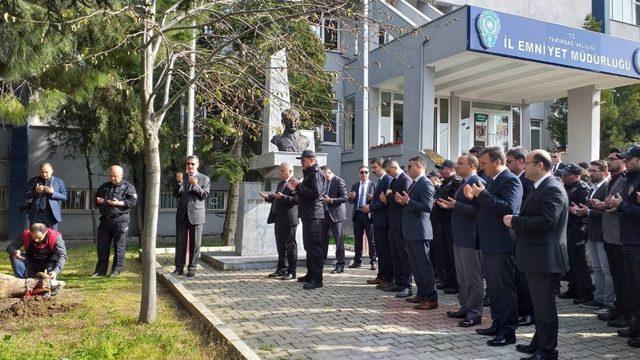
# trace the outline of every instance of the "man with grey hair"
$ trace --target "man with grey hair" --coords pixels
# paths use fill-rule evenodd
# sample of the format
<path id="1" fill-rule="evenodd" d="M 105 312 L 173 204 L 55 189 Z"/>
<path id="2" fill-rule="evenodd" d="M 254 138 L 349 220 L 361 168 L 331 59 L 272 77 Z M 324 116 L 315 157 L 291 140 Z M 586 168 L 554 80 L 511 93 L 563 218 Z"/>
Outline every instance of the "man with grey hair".
<path id="1" fill-rule="evenodd" d="M 277 268 L 275 272 L 268 275 L 268 277 L 279 277 L 283 280 L 291 280 L 296 278 L 297 260 L 297 254 L 296 231 L 299 223 L 298 214 L 298 197 L 286 186 L 288 182 L 293 176 L 294 167 L 288 162 L 283 162 L 279 167 L 279 174 L 281 181 L 277 184 L 275 192 L 260 192 L 260 196 L 264 198 L 266 202 L 271 203 L 271 207 L 267 222 L 269 224 L 274 223 L 275 237 L 278 256 Z"/>
<path id="2" fill-rule="evenodd" d="M 99 210 L 101 215 L 98 229 L 97 252 L 98 259 L 95 270 L 92 276 L 106 276 L 109 260 L 111 243 L 113 242 L 114 250 L 114 257 L 110 276 L 113 277 L 117 276 L 123 271 L 126 248 L 126 241 L 129 224 L 129 211 L 137 204 L 137 196 L 135 187 L 130 183 L 123 179 L 123 170 L 119 165 L 114 165 L 109 168 L 109 181 L 101 185 L 96 192 L 95 203 Z"/>
<path id="3" fill-rule="evenodd" d="M 182 172 L 176 173 L 176 184 L 174 185 L 173 194 L 178 200 L 176 215 L 176 245 L 175 266 L 174 275 L 182 275 L 186 265 L 188 268 L 187 277 L 193 277 L 196 273 L 196 268 L 199 261 L 203 227 L 206 220 L 206 206 L 205 202 L 210 190 L 210 179 L 205 175 L 198 172 L 199 162 L 198 156 L 193 155 L 187 156 L 186 165 L 187 181 L 184 181 L 184 176 Z"/>

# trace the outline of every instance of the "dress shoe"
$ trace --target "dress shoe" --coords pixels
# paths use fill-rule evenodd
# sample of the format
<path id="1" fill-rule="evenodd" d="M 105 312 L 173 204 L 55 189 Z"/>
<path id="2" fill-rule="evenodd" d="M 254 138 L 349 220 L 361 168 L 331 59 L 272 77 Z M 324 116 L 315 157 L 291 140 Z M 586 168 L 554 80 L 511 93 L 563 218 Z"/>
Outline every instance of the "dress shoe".
<path id="1" fill-rule="evenodd" d="M 394 285 L 390 282 L 388 282 L 384 281 L 375 286 L 377 289 L 384 290 L 384 288 L 389 287 L 387 286 Z"/>
<path id="2" fill-rule="evenodd" d="M 171 274 L 175 276 L 180 276 L 184 274 L 183 269 L 178 269 L 176 268 Z"/>
<path id="3" fill-rule="evenodd" d="M 385 287 L 381 289 L 384 291 L 393 292 L 397 292 L 402 290 L 402 288 L 401 287 L 396 285 L 392 283 L 388 283 L 390 284 Z"/>
<path id="4" fill-rule="evenodd" d="M 286 275 L 286 273 L 281 271 L 276 271 L 274 272 L 269 274 L 266 276 L 270 278 L 277 277 L 281 277 L 285 275 Z"/>
<path id="5" fill-rule="evenodd" d="M 618 336 L 626 338 L 634 338 L 639 336 L 640 335 L 640 331 L 639 330 L 632 327 L 628 327 L 630 328 L 621 329 L 617 331 Z"/>
<path id="6" fill-rule="evenodd" d="M 406 299 L 404 300 L 409 303 L 419 304 L 425 300 L 421 298 L 422 297 L 415 295 L 417 296 L 411 297 L 404 298 Z"/>
<path id="7" fill-rule="evenodd" d="M 628 340 L 627 343 L 630 347 L 639 348 L 640 348 L 640 337 L 636 337 Z"/>
<path id="8" fill-rule="evenodd" d="M 303 289 L 308 290 L 312 289 L 321 288 L 323 287 L 323 284 L 321 282 L 313 281 L 315 280 L 311 280 L 303 285 Z"/>
<path id="9" fill-rule="evenodd" d="M 411 288 L 405 288 L 400 290 L 395 294 L 396 299 L 397 298 L 406 298 L 411 296 L 412 295 L 412 291 Z"/>
<path id="10" fill-rule="evenodd" d="M 300 282 L 307 282 L 311 281 L 311 279 L 309 275 L 308 274 L 298 278 L 297 281 Z"/>
<path id="11" fill-rule="evenodd" d="M 189 270 L 188 271 L 186 275 L 187 278 L 191 278 L 195 276 L 196 275 L 196 271 L 191 269 Z"/>
<path id="12" fill-rule="evenodd" d="M 361 262 L 355 262 L 348 266 L 348 267 L 353 269 L 358 268 L 362 267 L 361 266 Z"/>
<path id="13" fill-rule="evenodd" d="M 456 294 L 458 293 L 458 289 L 454 287 L 447 287 L 443 290 L 445 294 Z"/>
<path id="14" fill-rule="evenodd" d="M 279 279 L 281 280 L 291 280 L 296 278 L 296 275 L 291 273 L 288 273 L 286 274 Z"/>
<path id="15" fill-rule="evenodd" d="M 576 305 L 580 305 L 590 303 L 592 299 L 593 301 L 593 296 L 591 295 L 586 295 L 584 296 L 575 298 L 572 302 Z"/>
<path id="16" fill-rule="evenodd" d="M 606 306 L 601 306 L 601 307 L 595 310 L 594 313 L 594 314 L 598 315 L 602 315 L 605 316 L 610 314 L 614 312 L 614 310 L 612 307 Z"/>
<path id="17" fill-rule="evenodd" d="M 365 281 L 368 283 L 366 284 L 375 285 L 380 284 L 384 282 L 384 280 L 378 277 L 374 278 L 376 279 L 372 279 Z"/>
<path id="18" fill-rule="evenodd" d="M 578 295 L 576 292 L 569 290 L 568 291 L 561 293 L 557 296 L 561 299 L 572 299 L 578 297 Z"/>
<path id="19" fill-rule="evenodd" d="M 512 344 L 516 342 L 515 334 L 511 337 L 506 337 L 499 335 L 494 338 L 494 339 L 487 341 L 487 345 L 489 346 L 496 347 L 500 347 Z"/>
<path id="20" fill-rule="evenodd" d="M 594 299 L 591 299 L 588 301 L 580 303 L 580 306 L 583 307 L 592 307 L 599 308 L 604 306 L 603 304 L 598 301 Z M 577 298 L 576 300 L 578 300 Z"/>
<path id="21" fill-rule="evenodd" d="M 116 270 L 114 271 L 112 271 L 109 275 L 109 277 L 118 277 L 120 275 L 120 271 Z"/>
<path id="22" fill-rule="evenodd" d="M 542 353 L 538 352 L 537 352 L 528 357 L 520 358 L 520 360 L 557 360 L 558 358 L 557 352 L 555 355 L 543 355 Z"/>
<path id="23" fill-rule="evenodd" d="M 607 326 L 609 327 L 618 328 L 623 328 L 631 326 L 631 322 L 623 317 L 624 316 L 620 316 L 607 322 Z"/>
<path id="24" fill-rule="evenodd" d="M 460 309 L 456 311 L 450 311 L 446 312 L 446 316 L 450 318 L 465 319 L 467 315 L 467 313 L 463 311 L 461 310 L 463 309 Z"/>
<path id="25" fill-rule="evenodd" d="M 497 336 L 498 334 L 498 330 L 497 328 L 492 326 L 492 327 L 481 329 L 476 329 L 476 333 L 480 335 L 493 336 Z"/>
<path id="26" fill-rule="evenodd" d="M 597 314 L 597 316 L 598 320 L 605 321 L 610 321 L 615 319 L 619 317 L 619 316 L 615 310 L 610 313 L 604 314 Z"/>
<path id="27" fill-rule="evenodd" d="M 436 301 L 423 301 L 423 302 L 413 307 L 417 310 L 433 310 L 438 308 L 438 302 Z"/>
<path id="28" fill-rule="evenodd" d="M 372 261 L 371 264 L 370 269 L 374 271 L 378 270 L 377 269 L 377 263 L 376 261 Z"/>
<path id="29" fill-rule="evenodd" d="M 519 344 L 515 346 L 516 350 L 517 351 L 523 353 L 534 354 L 537 350 L 537 346 L 530 344 Z"/>
<path id="30" fill-rule="evenodd" d="M 436 283 L 436 289 L 438 290 L 442 290 L 449 286 L 448 285 L 443 283 Z"/>
<path id="31" fill-rule="evenodd" d="M 478 319 L 464 319 L 459 322 L 458 321 L 458 326 L 465 328 L 470 327 L 476 326 L 481 324 L 481 318 L 476 318 Z"/>
<path id="32" fill-rule="evenodd" d="M 96 278 L 94 277 L 106 276 L 106 274 L 104 273 L 95 272 L 90 275 L 90 276 Z"/>
<path id="33" fill-rule="evenodd" d="M 344 271 L 344 267 L 342 266 L 336 266 L 334 270 L 330 273 L 336 274 L 334 273 L 343 273 Z"/>
<path id="34" fill-rule="evenodd" d="M 534 318 L 530 315 L 524 315 L 518 318 L 518 326 L 529 326 L 534 324 Z"/>

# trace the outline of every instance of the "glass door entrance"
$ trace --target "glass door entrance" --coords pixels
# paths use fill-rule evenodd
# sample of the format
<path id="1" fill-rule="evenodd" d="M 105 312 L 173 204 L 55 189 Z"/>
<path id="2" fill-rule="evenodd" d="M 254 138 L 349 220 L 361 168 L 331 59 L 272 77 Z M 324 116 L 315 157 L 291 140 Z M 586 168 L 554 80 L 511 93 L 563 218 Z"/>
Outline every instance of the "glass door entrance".
<path id="1" fill-rule="evenodd" d="M 501 146 L 505 151 L 512 147 L 512 128 L 511 113 L 506 111 L 501 111 L 485 109 L 474 109 L 473 113 L 474 129 L 474 146 L 479 146 L 483 147 L 492 146 Z"/>

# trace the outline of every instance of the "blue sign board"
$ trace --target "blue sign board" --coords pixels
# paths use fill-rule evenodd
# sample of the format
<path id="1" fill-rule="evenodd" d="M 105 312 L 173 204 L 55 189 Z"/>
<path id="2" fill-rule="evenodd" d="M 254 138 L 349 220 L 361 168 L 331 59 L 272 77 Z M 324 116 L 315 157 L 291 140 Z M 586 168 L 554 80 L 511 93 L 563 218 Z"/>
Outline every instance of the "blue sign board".
<path id="1" fill-rule="evenodd" d="M 468 49 L 474 51 L 510 57 L 609 74 L 640 79 L 640 43 L 603 34 L 494 11 L 477 7 L 469 6 L 468 21 Z"/>

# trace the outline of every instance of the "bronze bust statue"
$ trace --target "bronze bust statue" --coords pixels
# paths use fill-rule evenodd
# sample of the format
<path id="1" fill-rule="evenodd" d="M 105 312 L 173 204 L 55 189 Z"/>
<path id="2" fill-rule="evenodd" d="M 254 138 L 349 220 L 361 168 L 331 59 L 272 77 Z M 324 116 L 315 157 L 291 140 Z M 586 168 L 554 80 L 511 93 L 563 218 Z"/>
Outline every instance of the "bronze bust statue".
<path id="1" fill-rule="evenodd" d="M 308 148 L 310 143 L 308 138 L 300 133 L 298 129 L 300 122 L 300 115 L 298 111 L 291 109 L 286 109 L 281 114 L 281 120 L 284 127 L 284 132 L 280 135 L 276 135 L 271 139 L 271 143 L 276 144 L 278 151 L 295 152 L 300 152 Z"/>

